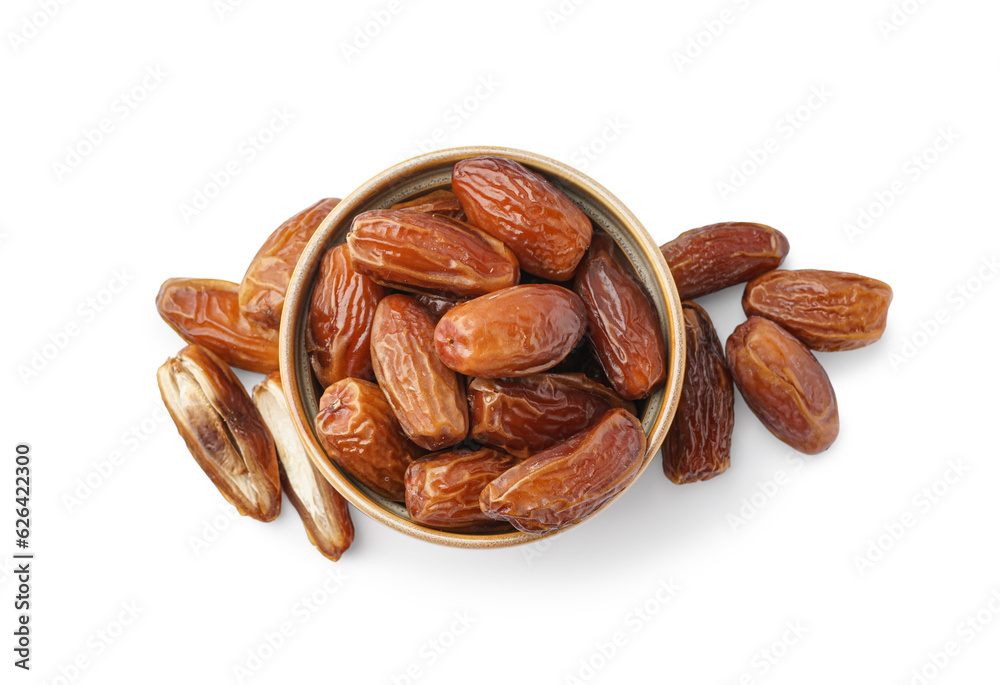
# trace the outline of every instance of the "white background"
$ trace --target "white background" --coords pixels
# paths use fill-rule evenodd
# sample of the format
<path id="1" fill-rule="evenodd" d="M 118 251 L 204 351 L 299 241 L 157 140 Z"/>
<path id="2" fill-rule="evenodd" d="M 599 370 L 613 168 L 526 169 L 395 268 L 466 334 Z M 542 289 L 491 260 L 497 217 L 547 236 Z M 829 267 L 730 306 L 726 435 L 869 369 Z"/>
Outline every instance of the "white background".
<path id="1" fill-rule="evenodd" d="M 908 2 L 892 26 L 893 0 L 816 3 L 781 0 L 663 3 L 609 0 L 496 3 L 420 0 L 335 3 L 250 0 L 220 13 L 221 3 L 51 2 L 8 0 L 1 11 L 0 262 L 4 296 L 4 357 L 0 647 L 4 683 L 244 682 L 451 683 L 483 682 L 912 683 L 919 668 L 932 683 L 997 683 L 1000 665 L 1000 569 L 995 339 L 1000 288 L 996 215 L 1000 5 L 984 0 Z M 660 244 L 685 229 L 723 220 L 759 221 L 784 230 L 792 245 L 786 267 L 848 270 L 883 279 L 896 291 L 884 340 L 860 351 L 819 355 L 839 395 L 842 434 L 827 454 L 802 459 L 769 435 L 738 398 L 732 469 L 709 483 L 674 487 L 662 476 L 659 459 L 613 508 L 546 545 L 485 552 L 439 548 L 398 535 L 356 513 L 357 542 L 337 565 L 312 549 L 291 506 L 272 524 L 227 518 L 224 503 L 161 413 L 154 370 L 183 344 L 159 319 L 152 303 L 160 282 L 173 275 L 238 280 L 261 241 L 288 216 L 326 195 L 341 196 L 410 152 L 466 144 L 510 145 L 576 164 L 627 202 Z M 13 668 L 13 452 L 20 440 L 32 447 L 32 671 Z M 743 318 L 735 288 L 703 299 L 724 339 Z M 279 109 L 293 118 L 252 159 L 242 152 Z M 878 194 L 889 207 L 858 232 L 846 230 Z M 734 193 L 719 188 L 744 162 L 751 174 Z M 209 183 L 234 160 L 240 171 L 216 194 Z M 214 196 L 193 216 L 182 211 L 201 190 Z M 266 639 L 286 623 L 292 634 L 273 650 Z M 300 601 L 313 595 L 323 601 L 311 612 Z M 117 271 L 126 283 L 105 292 Z"/>

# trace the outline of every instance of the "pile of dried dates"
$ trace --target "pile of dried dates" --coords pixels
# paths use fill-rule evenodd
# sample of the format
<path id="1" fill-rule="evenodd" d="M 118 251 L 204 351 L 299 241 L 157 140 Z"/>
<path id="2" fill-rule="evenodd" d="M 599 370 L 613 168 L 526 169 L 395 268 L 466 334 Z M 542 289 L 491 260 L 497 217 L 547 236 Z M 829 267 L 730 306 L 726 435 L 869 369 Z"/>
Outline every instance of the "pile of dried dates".
<path id="1" fill-rule="evenodd" d="M 454 165 L 451 188 L 390 207 L 355 215 L 346 243 L 327 249 L 312 293 L 306 325 L 306 348 L 321 397 L 314 425 L 321 444 L 335 465 L 378 496 L 405 504 L 414 523 L 454 532 L 550 531 L 578 522 L 629 485 L 641 468 L 647 445 L 635 406 L 666 382 L 668 354 L 651 301 L 612 239 L 594 231 L 589 218 L 549 180 L 511 160 L 493 156 L 468 159 Z M 707 479 L 729 468 L 735 382 L 751 409 L 778 438 L 810 455 L 830 447 L 838 432 L 837 404 L 830 381 L 811 351 L 859 348 L 877 340 L 884 330 L 892 290 L 879 281 L 835 271 L 777 271 L 790 246 L 782 233 L 760 224 L 728 223 L 688 231 L 661 248 L 684 301 L 687 370 L 678 411 L 663 448 L 663 471 L 675 484 Z M 266 522 L 278 516 L 282 489 L 301 516 L 312 544 L 335 561 L 351 543 L 354 533 L 346 503 L 313 465 L 295 429 L 277 374 L 279 324 L 289 278 L 306 243 L 338 201 L 328 198 L 292 217 L 267 238 L 240 282 L 170 278 L 156 297 L 159 314 L 190 344 L 161 367 L 157 376 L 164 401 L 194 457 L 223 495 L 243 514 Z M 725 352 L 706 312 L 690 300 L 748 280 L 742 304 L 749 318 L 729 338 Z M 229 366 L 269 374 L 250 397 Z"/>

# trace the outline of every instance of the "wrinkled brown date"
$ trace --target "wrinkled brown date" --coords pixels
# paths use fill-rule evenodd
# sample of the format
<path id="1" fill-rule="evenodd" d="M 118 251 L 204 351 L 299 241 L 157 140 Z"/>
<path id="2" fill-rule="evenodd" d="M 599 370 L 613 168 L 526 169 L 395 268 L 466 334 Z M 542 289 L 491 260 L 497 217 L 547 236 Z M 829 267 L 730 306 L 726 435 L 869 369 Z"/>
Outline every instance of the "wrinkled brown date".
<path id="1" fill-rule="evenodd" d="M 789 252 L 789 243 L 784 234 L 766 225 L 741 222 L 726 222 L 688 230 L 660 248 L 669 267 L 682 300 L 690 300 L 746 281 L 778 267 Z"/>
<path id="2" fill-rule="evenodd" d="M 881 281 L 850 273 L 819 270 L 780 270 L 767 273 L 747 283 L 742 302 L 746 316 L 759 316 L 773 320 L 794 335 L 809 348 L 820 351 L 835 351 L 855 349 L 871 344 L 881 338 L 886 326 L 888 310 L 893 296 L 892 289 Z"/>
<path id="3" fill-rule="evenodd" d="M 613 409 L 605 414 L 593 427 L 529 458 L 503 473 L 484 489 L 480 498 L 481 509 L 489 517 L 508 521 L 521 531 L 535 533 L 561 528 L 575 523 L 595 510 L 629 485 L 641 469 L 646 443 L 641 423 L 624 409 Z"/>
<path id="4" fill-rule="evenodd" d="M 468 415 L 463 382 L 453 370 L 444 365 L 436 353 L 434 339 L 435 323 L 430 314 L 412 297 L 400 293 L 386 296 L 379 304 L 372 323 L 371 344 L 371 357 L 376 377 L 403 430 L 410 439 L 425 449 L 433 451 L 454 445 L 465 439 L 468 431 Z"/>
<path id="5" fill-rule="evenodd" d="M 329 483 L 313 464 L 298 433 L 283 393 L 279 374 L 271 374 L 253 389 L 253 400 L 274 440 L 278 452 L 281 487 L 301 518 L 309 540 L 323 555 L 335 562 L 353 543 L 354 529 L 347 502 Z"/>
<path id="6" fill-rule="evenodd" d="M 162 318 L 187 342 L 205 347 L 230 365 L 246 370 L 267 374 L 278 370 L 278 331 L 255 324 L 243 317 L 239 309 L 237 284 L 222 280 L 173 278 L 163 282 L 156 299 L 156 307 Z"/>
<path id="7" fill-rule="evenodd" d="M 450 190 L 437 190 L 412 200 L 392 205 L 389 209 L 403 209 L 444 216 L 461 221 L 467 221 L 466 215 L 456 195 Z"/>
<path id="8" fill-rule="evenodd" d="M 326 217 L 341 200 L 334 198 L 326 198 L 314 204 L 287 220 L 270 235 L 256 254 L 239 285 L 239 308 L 247 319 L 259 325 L 277 330 L 279 326 L 286 292 L 292 273 L 301 254 L 312 235 Z"/>
<path id="9" fill-rule="evenodd" d="M 836 397 L 826 372 L 810 351 L 797 339 L 777 324 L 767 319 L 753 316 L 737 328 L 727 341 L 726 353 L 733 379 L 749 407 L 776 437 L 803 453 L 816 454 L 829 448 L 839 433 L 839 420 Z"/>
<path id="10" fill-rule="evenodd" d="M 371 326 L 377 304 L 386 294 L 386 289 L 354 270 L 346 245 L 340 245 L 327 250 L 323 257 L 310 305 L 306 333 L 306 346 L 316 378 L 324 388 L 343 378 L 372 379 L 373 375 L 370 347 Z"/>
<path id="11" fill-rule="evenodd" d="M 479 229 L 448 217 L 406 210 L 371 210 L 360 214 L 354 219 L 347 243 L 355 268 L 379 283 L 402 290 L 440 296 L 473 297 L 518 284 L 520 275 L 517 259 L 512 251 L 500 241 Z"/>
<path id="12" fill-rule="evenodd" d="M 602 234 L 594 236 L 591 246 L 577 271 L 573 288 L 586 307 L 588 338 L 594 353 L 615 390 L 626 399 L 642 399 L 666 381 L 666 349 L 659 322 L 646 293 L 627 271 L 611 238 Z"/>
<path id="13" fill-rule="evenodd" d="M 447 366 L 462 374 L 491 378 L 529 375 L 548 369 L 561 361 L 583 337 L 586 323 L 586 313 L 581 299 L 568 289 L 553 285 L 533 284 L 508 288 L 455 306 L 440 319 L 435 330 L 435 342 L 438 355 Z"/>
<path id="14" fill-rule="evenodd" d="M 273 520 L 280 512 L 281 496 L 277 456 L 271 434 L 240 381 L 224 361 L 205 348 L 197 345 L 188 345 L 158 369 L 157 378 L 162 400 L 193 457 L 220 492 L 242 514 L 264 522 Z"/>
<path id="15" fill-rule="evenodd" d="M 453 307 L 461 301 L 452 299 L 420 294 L 413 294 L 414 298 L 424 307 L 436 322 Z"/>
<path id="16" fill-rule="evenodd" d="M 514 251 L 524 271 L 552 281 L 569 280 L 590 243 L 592 232 L 591 221 L 564 193 L 542 176 L 511 160 L 489 155 L 460 161 L 453 169 L 452 188 L 469 218 L 470 222 L 504 242 Z"/>
<path id="17" fill-rule="evenodd" d="M 668 432 L 663 448 L 663 470 L 668 479 L 677 484 L 708 480 L 726 471 L 730 465 L 730 454 L 734 421 L 734 388 L 723 348 L 709 316 L 699 305 L 685 301 L 682 306 L 685 325 L 686 347 L 686 363 L 684 381 L 675 417 Z"/>
<path id="18" fill-rule="evenodd" d="M 425 453 L 406 437 L 381 389 L 373 383 L 358 379 L 347 378 L 330 385 L 323 394 L 315 421 L 315 427 L 321 443 L 330 459 L 345 471 L 378 495 L 394 501 L 404 502 L 404 474 L 410 463 Z"/>
<path id="19" fill-rule="evenodd" d="M 476 450 L 461 449 L 429 455 L 413 462 L 407 469 L 405 478 L 406 494 L 406 506 L 411 519 L 417 523 L 441 529 L 465 532 L 493 532 L 510 526 L 506 522 L 494 520 L 483 514 L 479 504 L 479 497 L 486 485 L 518 462 L 514 457 L 488 448 Z"/>
<path id="20" fill-rule="evenodd" d="M 517 457 L 524 458 L 550 447 L 591 426 L 612 408 L 621 407 L 634 414 L 636 409 L 633 404 L 622 399 L 612 390 L 578 373 L 566 374 L 547 373 L 515 378 L 490 379 L 476 378 L 469 383 L 468 396 L 471 414 L 471 439 L 481 443 L 497 447 Z"/>

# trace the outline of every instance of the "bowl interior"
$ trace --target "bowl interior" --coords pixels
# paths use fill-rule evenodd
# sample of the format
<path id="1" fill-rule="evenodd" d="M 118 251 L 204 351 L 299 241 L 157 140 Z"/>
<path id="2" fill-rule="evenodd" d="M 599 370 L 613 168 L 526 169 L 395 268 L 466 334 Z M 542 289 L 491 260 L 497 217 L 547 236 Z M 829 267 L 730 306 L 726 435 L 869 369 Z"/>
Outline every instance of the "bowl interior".
<path id="1" fill-rule="evenodd" d="M 384 499 L 351 478 L 326 457 L 312 425 L 322 390 L 314 380 L 309 359 L 305 349 L 307 314 L 323 253 L 329 248 L 344 242 L 354 217 L 361 212 L 383 208 L 440 189 L 450 188 L 452 168 L 460 160 L 481 155 L 498 155 L 512 159 L 545 176 L 571 198 L 590 217 L 596 229 L 609 235 L 617 244 L 651 298 L 667 347 L 668 383 L 639 405 L 642 424 L 648 438 L 642 471 L 646 468 L 660 447 L 678 404 L 683 371 L 684 339 L 680 304 L 674 284 L 657 245 L 630 211 L 603 187 L 566 165 L 532 153 L 507 148 L 475 147 L 444 150 L 408 160 L 374 177 L 344 199 L 319 227 L 301 256 L 286 294 L 280 339 L 281 376 L 293 417 L 315 465 L 339 492 L 364 513 L 401 532 L 436 543 L 462 547 L 499 547 L 531 542 L 560 531 L 539 535 L 516 532 L 483 534 L 449 533 L 412 523 L 403 504 Z M 610 500 L 590 515 L 592 516 L 610 504 Z"/>

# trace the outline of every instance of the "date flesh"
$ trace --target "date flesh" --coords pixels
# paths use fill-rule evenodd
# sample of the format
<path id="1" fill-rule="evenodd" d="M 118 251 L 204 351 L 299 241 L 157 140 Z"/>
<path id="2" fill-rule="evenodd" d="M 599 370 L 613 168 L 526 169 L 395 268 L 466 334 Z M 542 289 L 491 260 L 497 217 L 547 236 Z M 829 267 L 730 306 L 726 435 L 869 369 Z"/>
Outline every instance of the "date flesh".
<path id="1" fill-rule="evenodd" d="M 817 454 L 829 448 L 839 433 L 839 419 L 836 397 L 826 372 L 810 351 L 797 338 L 769 319 L 753 316 L 737 328 L 727 341 L 726 353 L 733 379 L 749 407 L 775 436 L 795 449 L 806 454 Z"/>
<path id="2" fill-rule="evenodd" d="M 431 214 L 439 215 L 466 222 L 467 217 L 457 197 L 452 191 L 441 189 L 408 201 L 392 205 L 389 209 L 404 209 Z"/>
<path id="3" fill-rule="evenodd" d="M 590 219 L 560 190 L 544 177 L 511 160 L 492 156 L 484 156 L 460 161 L 453 169 L 452 188 L 472 224 L 501 240 L 514 251 L 522 269 L 531 274 L 553 281 L 569 280 L 591 242 L 592 230 Z"/>
<path id="4" fill-rule="evenodd" d="M 687 231 L 660 248 L 670 270 L 682 300 L 690 300 L 750 280 L 779 266 L 789 252 L 789 243 L 784 234 L 766 225 L 742 222 L 728 222 L 709 225 Z"/>
<path id="5" fill-rule="evenodd" d="M 520 275 L 517 258 L 504 243 L 479 229 L 448 217 L 406 210 L 371 210 L 360 214 L 354 219 L 347 241 L 354 267 L 378 283 L 402 290 L 446 297 L 474 297 L 518 284 Z"/>
<path id="6" fill-rule="evenodd" d="M 247 319 L 261 326 L 278 330 L 286 292 L 292 273 L 301 254 L 309 240 L 322 222 L 341 200 L 334 198 L 326 198 L 301 211 L 286 221 L 269 236 L 256 254 L 239 285 L 239 308 Z"/>
<path id="7" fill-rule="evenodd" d="M 479 498 L 485 486 L 517 463 L 515 457 L 487 448 L 477 450 L 461 449 L 429 455 L 413 462 L 407 469 L 405 478 L 407 511 L 414 522 L 439 529 L 466 532 L 495 532 L 509 527 L 507 523 L 487 517 L 480 508 Z"/>
<path id="8" fill-rule="evenodd" d="M 156 298 L 156 307 L 161 317 L 188 343 L 200 345 L 214 353 L 229 365 L 250 371 L 267 374 L 278 370 L 278 331 L 257 325 L 241 315 L 238 300 L 238 285 L 227 280 L 171 278 L 163 283 Z"/>
<path id="9" fill-rule="evenodd" d="M 744 292 L 742 303 L 746 316 L 759 316 L 773 320 L 794 335 L 809 348 L 818 351 L 835 351 L 855 349 L 872 344 L 881 338 L 886 327 L 888 311 L 893 296 L 892 289 L 881 281 L 851 273 L 819 270 L 779 270 L 767 273 L 748 283 Z"/>
<path id="10" fill-rule="evenodd" d="M 261 416 L 239 380 L 225 362 L 204 347 L 190 344 L 158 369 L 157 378 L 162 400 L 193 457 L 220 492 L 241 514 L 262 521 L 271 521 L 279 514 L 281 499 L 277 457 L 273 440 Z"/>
<path id="11" fill-rule="evenodd" d="M 586 323 L 586 313 L 582 301 L 571 290 L 553 285 L 533 284 L 512 287 L 459 304 L 446 313 L 436 325 L 435 342 L 438 355 L 447 366 L 464 375 L 492 378 L 530 375 L 547 369 L 557 364 L 570 352 L 583 336 Z"/>
<path id="12" fill-rule="evenodd" d="M 469 383 L 468 392 L 472 426 L 470 436 L 474 441 L 496 447 L 519 458 L 524 458 L 550 447 L 590 427 L 609 410 L 620 407 L 634 414 L 634 404 L 624 400 L 612 390 L 578 373 L 566 374 L 547 373 L 515 378 L 488 379 L 476 378 Z"/>
<path id="13" fill-rule="evenodd" d="M 356 378 L 368 380 L 374 378 L 370 351 L 371 325 L 378 302 L 386 295 L 386 289 L 354 270 L 346 244 L 327 249 L 322 259 L 319 274 L 312 294 L 307 323 L 306 347 L 316 378 L 324 388 L 344 378 Z"/>
<path id="14" fill-rule="evenodd" d="M 591 246 L 577 271 L 573 288 L 586 307 L 588 338 L 594 353 L 615 390 L 624 398 L 633 400 L 645 397 L 666 381 L 666 349 L 659 322 L 647 295 L 626 269 L 611 238 L 603 234 L 594 236 Z"/>
<path id="15" fill-rule="evenodd" d="M 699 305 L 685 301 L 682 306 L 685 325 L 686 347 L 686 364 L 684 381 L 675 417 L 668 432 L 663 448 L 663 470 L 668 479 L 677 484 L 708 480 L 726 471 L 730 467 L 732 434 L 734 425 L 734 388 L 722 344 L 708 315 Z"/>
<path id="16" fill-rule="evenodd" d="M 313 464 L 297 431 L 284 395 L 279 374 L 271 374 L 253 389 L 253 400 L 274 440 L 278 453 L 281 488 L 300 516 L 310 541 L 324 556 L 336 562 L 350 546 L 354 537 L 354 529 L 347 502 L 329 483 Z"/>
<path id="17" fill-rule="evenodd" d="M 481 509 L 489 517 L 508 521 L 522 532 L 536 533 L 558 529 L 575 523 L 595 510 L 629 485 L 641 469 L 647 440 L 638 419 L 623 409 L 613 409 L 605 414 L 594 426 L 550 448 L 532 456 L 506 471 L 484 489 L 480 498 Z"/>
<path id="18" fill-rule="evenodd" d="M 364 380 L 347 378 L 330 385 L 321 397 L 319 411 L 315 418 L 315 428 L 321 444 L 332 461 L 351 476 L 381 497 L 400 502 L 404 501 L 404 474 L 410 463 L 424 454 L 423 450 L 409 440 L 403 432 L 382 390 L 375 384 Z"/>
<path id="19" fill-rule="evenodd" d="M 434 337 L 435 323 L 429 312 L 412 297 L 394 293 L 383 299 L 377 307 L 372 325 L 371 344 L 371 358 L 376 377 L 403 430 L 411 440 L 427 450 L 438 450 L 457 444 L 466 438 L 469 424 L 463 381 L 440 360 L 435 349 Z"/>

